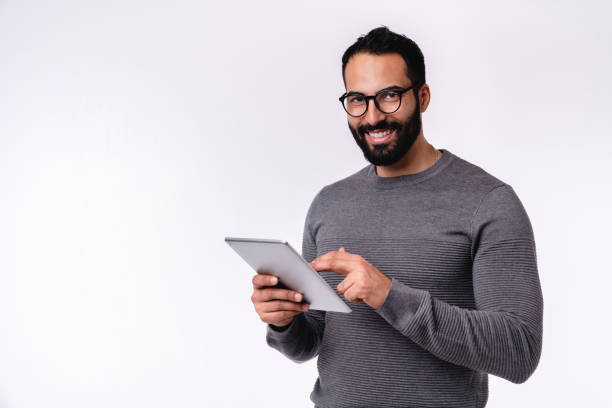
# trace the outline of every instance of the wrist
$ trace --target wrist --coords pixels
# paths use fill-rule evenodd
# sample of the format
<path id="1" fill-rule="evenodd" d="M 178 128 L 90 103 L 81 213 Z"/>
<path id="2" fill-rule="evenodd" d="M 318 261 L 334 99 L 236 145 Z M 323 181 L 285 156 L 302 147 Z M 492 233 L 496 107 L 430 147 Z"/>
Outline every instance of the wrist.
<path id="1" fill-rule="evenodd" d="M 378 298 L 376 303 L 374 309 L 379 309 L 382 305 L 386 299 L 390 291 L 390 290 L 392 283 L 392 279 L 388 278 L 389 277 L 384 276 L 384 281 L 379 292 Z"/>
<path id="2" fill-rule="evenodd" d="M 284 325 L 279 326 L 271 323 L 269 325 L 272 329 L 278 332 L 281 332 L 286 331 L 293 322 L 293 320 L 290 321 L 290 322 Z"/>

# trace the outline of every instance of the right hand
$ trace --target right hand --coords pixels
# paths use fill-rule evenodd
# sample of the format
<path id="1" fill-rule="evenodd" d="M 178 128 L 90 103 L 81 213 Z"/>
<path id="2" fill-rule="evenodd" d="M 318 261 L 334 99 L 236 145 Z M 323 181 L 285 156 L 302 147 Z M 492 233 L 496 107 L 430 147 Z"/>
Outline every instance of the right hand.
<path id="1" fill-rule="evenodd" d="M 305 303 L 301 303 L 303 299 L 303 295 L 297 291 L 286 289 L 270 287 L 278 284 L 279 280 L 276 276 L 268 274 L 263 274 L 257 273 L 252 280 L 254 289 L 251 299 L 258 314 L 263 322 L 279 327 L 287 326 L 293 321 L 293 317 L 309 309 L 309 305 Z"/>

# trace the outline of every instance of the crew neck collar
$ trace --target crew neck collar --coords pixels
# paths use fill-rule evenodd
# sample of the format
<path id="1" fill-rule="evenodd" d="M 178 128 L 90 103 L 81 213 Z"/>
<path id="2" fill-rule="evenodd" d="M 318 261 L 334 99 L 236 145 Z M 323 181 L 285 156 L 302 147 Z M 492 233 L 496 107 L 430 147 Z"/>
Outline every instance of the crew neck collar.
<path id="1" fill-rule="evenodd" d="M 442 154 L 438 161 L 428 168 L 420 172 L 392 177 L 381 177 L 376 174 L 376 166 L 370 163 L 366 168 L 366 179 L 373 184 L 385 188 L 390 188 L 398 186 L 414 184 L 428 178 L 432 177 L 443 169 L 452 161 L 455 156 L 448 149 L 438 149 Z"/>

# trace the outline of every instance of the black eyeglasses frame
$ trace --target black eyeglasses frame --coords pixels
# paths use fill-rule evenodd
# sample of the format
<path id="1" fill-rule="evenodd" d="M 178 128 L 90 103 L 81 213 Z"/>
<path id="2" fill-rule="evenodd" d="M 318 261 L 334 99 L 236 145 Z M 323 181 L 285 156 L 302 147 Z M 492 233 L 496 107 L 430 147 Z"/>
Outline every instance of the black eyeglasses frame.
<path id="1" fill-rule="evenodd" d="M 365 94 L 358 92 L 353 92 L 345 93 L 338 98 L 343 108 L 349 116 L 354 117 L 360 117 L 364 115 L 367 111 L 369 107 L 369 101 L 370 99 L 374 100 L 374 104 L 379 111 L 386 114 L 390 114 L 396 112 L 401 107 L 402 99 L 402 95 L 406 92 L 416 87 L 414 83 L 411 87 L 403 88 L 395 86 L 382 89 L 378 91 L 375 95 L 371 95 L 367 96 Z M 383 92 L 388 92 L 390 91 L 395 91 L 399 93 L 400 99 L 398 106 L 394 111 L 390 112 L 386 112 L 381 109 L 376 98 Z M 362 114 L 358 115 L 354 115 L 350 114 L 344 104 L 344 100 L 349 96 L 353 96 L 355 95 L 361 95 L 366 101 L 366 108 Z"/>

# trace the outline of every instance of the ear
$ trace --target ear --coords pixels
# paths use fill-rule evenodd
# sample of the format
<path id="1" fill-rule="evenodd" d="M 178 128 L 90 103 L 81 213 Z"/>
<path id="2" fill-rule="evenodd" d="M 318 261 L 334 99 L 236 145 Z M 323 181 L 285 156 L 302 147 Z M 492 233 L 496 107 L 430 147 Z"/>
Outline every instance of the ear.
<path id="1" fill-rule="evenodd" d="M 424 83 L 420 88 L 418 93 L 419 97 L 420 109 L 421 112 L 425 112 L 429 104 L 431 96 L 430 89 L 427 83 Z"/>

